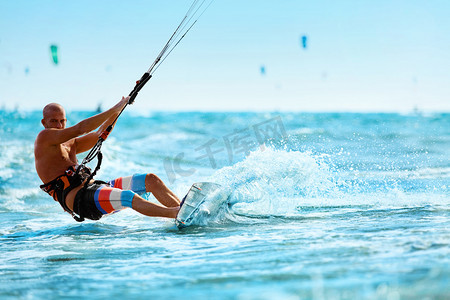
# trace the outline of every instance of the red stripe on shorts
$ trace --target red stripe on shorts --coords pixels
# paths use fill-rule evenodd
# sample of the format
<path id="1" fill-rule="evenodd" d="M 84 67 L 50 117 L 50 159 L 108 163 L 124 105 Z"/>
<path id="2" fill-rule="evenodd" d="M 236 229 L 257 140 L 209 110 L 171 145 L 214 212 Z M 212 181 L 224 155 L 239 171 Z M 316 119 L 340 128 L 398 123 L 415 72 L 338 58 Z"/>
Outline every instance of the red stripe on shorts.
<path id="1" fill-rule="evenodd" d="M 114 188 L 110 188 L 106 187 L 100 190 L 98 197 L 98 201 L 103 210 L 104 210 L 108 213 L 114 212 L 115 211 L 110 202 L 110 195 L 113 189 Z"/>
<path id="2" fill-rule="evenodd" d="M 120 177 L 114 180 L 114 188 L 116 188 L 123 189 L 122 182 L 122 177 Z"/>

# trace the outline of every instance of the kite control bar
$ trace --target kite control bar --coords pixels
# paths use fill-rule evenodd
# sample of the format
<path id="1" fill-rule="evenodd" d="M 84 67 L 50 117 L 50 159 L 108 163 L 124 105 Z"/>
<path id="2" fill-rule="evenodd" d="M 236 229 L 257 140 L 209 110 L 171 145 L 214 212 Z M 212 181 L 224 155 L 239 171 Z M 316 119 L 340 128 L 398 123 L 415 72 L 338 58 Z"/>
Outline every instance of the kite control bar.
<path id="1" fill-rule="evenodd" d="M 142 88 L 148 81 L 152 76 L 147 72 L 143 74 L 143 75 L 137 82 L 136 80 L 136 84 L 132 91 L 129 93 L 130 98 L 128 102 L 128 104 L 133 104 L 135 99 L 139 92 Z"/>
<path id="2" fill-rule="evenodd" d="M 122 109 L 111 124 L 103 131 L 99 137 L 99 141 L 103 142 L 104 141 L 105 141 L 109 134 L 112 130 L 114 125 L 117 121 L 117 120 L 124 110 L 127 105 L 129 105 L 133 104 L 135 99 L 139 92 L 145 84 L 149 81 L 152 76 L 147 72 L 145 73 L 144 73 L 142 77 L 137 81 L 135 86 L 129 95 L 130 99 L 129 98 L 128 102 Z"/>

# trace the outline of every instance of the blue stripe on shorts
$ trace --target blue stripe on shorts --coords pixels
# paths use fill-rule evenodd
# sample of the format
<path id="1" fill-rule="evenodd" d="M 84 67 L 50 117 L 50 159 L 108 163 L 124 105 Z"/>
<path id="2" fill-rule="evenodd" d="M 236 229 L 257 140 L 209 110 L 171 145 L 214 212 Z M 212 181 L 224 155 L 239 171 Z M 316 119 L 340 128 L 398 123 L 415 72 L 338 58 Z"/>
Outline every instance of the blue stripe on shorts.
<path id="1" fill-rule="evenodd" d="M 136 174 L 134 175 L 133 175 L 131 183 L 131 190 L 135 192 L 136 193 L 141 194 L 146 192 L 145 183 L 145 179 L 147 174 Z"/>

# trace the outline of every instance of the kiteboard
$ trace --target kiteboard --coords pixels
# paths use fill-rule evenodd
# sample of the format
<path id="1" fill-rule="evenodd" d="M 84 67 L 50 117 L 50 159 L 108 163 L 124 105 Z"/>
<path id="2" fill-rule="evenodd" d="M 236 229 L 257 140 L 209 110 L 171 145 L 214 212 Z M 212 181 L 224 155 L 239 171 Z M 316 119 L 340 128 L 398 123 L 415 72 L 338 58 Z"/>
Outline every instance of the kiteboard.
<path id="1" fill-rule="evenodd" d="M 182 201 L 181 207 L 175 221 L 176 226 L 180 229 L 194 225 L 198 225 L 208 217 L 215 216 L 228 200 L 232 192 L 231 189 L 224 187 L 219 184 L 210 182 L 200 182 L 198 183 L 194 183 Z"/>

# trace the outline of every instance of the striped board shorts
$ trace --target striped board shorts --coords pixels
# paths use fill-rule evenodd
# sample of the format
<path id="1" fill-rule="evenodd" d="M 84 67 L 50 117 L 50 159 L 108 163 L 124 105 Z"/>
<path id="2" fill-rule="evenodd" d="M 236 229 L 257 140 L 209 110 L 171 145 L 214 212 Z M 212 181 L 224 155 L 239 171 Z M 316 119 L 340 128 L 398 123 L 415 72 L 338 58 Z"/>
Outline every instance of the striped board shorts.
<path id="1" fill-rule="evenodd" d="M 116 212 L 128 207 L 132 208 L 132 200 L 135 194 L 141 195 L 146 192 L 145 183 L 146 174 L 134 174 L 136 175 L 125 177 L 120 177 L 110 181 L 106 184 L 100 186 L 95 192 L 93 199 L 98 210 L 103 214 L 108 214 Z"/>

